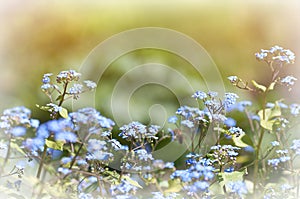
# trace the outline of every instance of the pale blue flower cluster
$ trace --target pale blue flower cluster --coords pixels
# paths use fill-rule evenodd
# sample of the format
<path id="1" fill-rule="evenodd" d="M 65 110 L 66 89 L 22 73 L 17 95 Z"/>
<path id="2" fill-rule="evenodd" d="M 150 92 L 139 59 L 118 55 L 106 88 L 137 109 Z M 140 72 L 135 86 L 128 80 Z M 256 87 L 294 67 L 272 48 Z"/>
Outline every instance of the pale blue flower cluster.
<path id="1" fill-rule="evenodd" d="M 122 180 L 118 185 L 111 185 L 110 192 L 111 190 L 111 195 L 114 196 L 118 195 L 120 194 L 129 196 L 134 194 L 137 190 L 137 187 L 131 184 L 126 180 Z"/>
<path id="2" fill-rule="evenodd" d="M 228 131 L 230 134 L 230 135 L 234 135 L 235 137 L 239 137 L 244 135 L 246 133 L 239 127 L 230 127 Z"/>
<path id="3" fill-rule="evenodd" d="M 255 53 L 256 58 L 259 60 L 263 60 L 269 62 L 274 61 L 278 61 L 284 63 L 290 64 L 294 63 L 295 59 L 295 54 L 291 51 L 289 49 L 285 49 L 282 47 L 275 45 L 276 46 L 272 47 L 268 50 L 260 49 L 262 50 L 258 53 Z"/>
<path id="4" fill-rule="evenodd" d="M 298 79 L 292 76 L 287 76 L 281 79 L 281 83 L 287 86 L 293 86 L 294 85 L 296 80 Z"/>
<path id="5" fill-rule="evenodd" d="M 36 129 L 39 125 L 39 121 L 36 119 L 32 119 L 31 116 L 31 112 L 28 108 L 21 106 L 17 107 L 16 107 L 9 109 L 4 110 L 3 113 L 0 118 L 0 130 L 3 130 L 5 134 L 10 134 L 16 137 L 24 136 L 27 132 L 27 128 L 31 128 Z"/>
<path id="6" fill-rule="evenodd" d="M 230 181 L 226 186 L 228 189 L 228 193 L 229 191 L 230 195 L 236 195 L 240 198 L 243 198 L 246 193 L 247 195 L 248 191 L 247 187 L 245 183 L 246 182 L 240 181 Z"/>
<path id="7" fill-rule="evenodd" d="M 155 135 L 159 132 L 160 127 L 156 125 L 151 125 L 148 127 L 144 125 L 139 122 L 131 122 L 130 124 L 124 125 L 120 128 L 121 132 L 121 133 L 118 135 L 124 139 L 129 140 L 136 139 L 134 140 L 142 141 L 145 139 L 157 139 L 159 138 Z"/>
<path id="8" fill-rule="evenodd" d="M 184 188 L 188 193 L 192 197 L 195 193 L 208 192 L 208 188 L 210 184 L 210 182 L 214 179 L 215 175 L 214 172 L 214 168 L 208 161 L 210 160 L 205 159 L 197 161 L 190 165 L 188 169 L 184 170 L 177 170 L 171 175 L 171 179 L 175 179 L 178 178 L 183 183 L 184 187 Z"/>

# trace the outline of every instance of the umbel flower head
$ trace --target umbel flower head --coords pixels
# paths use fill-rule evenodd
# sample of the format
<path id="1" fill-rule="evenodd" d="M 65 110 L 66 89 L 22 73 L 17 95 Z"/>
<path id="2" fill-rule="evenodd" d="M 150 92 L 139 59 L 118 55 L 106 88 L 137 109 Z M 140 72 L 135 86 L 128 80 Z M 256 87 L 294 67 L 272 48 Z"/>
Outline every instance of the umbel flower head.
<path id="1" fill-rule="evenodd" d="M 26 128 L 38 128 L 40 122 L 36 119 L 32 119 L 31 116 L 31 112 L 28 108 L 21 106 L 17 106 L 19 107 L 16 107 L 4 110 L 3 113 L 0 118 L 0 130 L 3 130 L 5 134 L 12 134 L 12 135 L 17 137 L 25 135 L 26 131 Z"/>
<path id="2" fill-rule="evenodd" d="M 256 58 L 261 61 L 266 61 L 267 63 L 274 62 L 279 62 L 289 64 L 293 64 L 295 61 L 295 55 L 292 51 L 288 49 L 284 49 L 284 48 L 277 45 L 274 46 L 269 49 L 270 50 L 261 49 L 261 51 L 257 53 L 255 53 Z"/>

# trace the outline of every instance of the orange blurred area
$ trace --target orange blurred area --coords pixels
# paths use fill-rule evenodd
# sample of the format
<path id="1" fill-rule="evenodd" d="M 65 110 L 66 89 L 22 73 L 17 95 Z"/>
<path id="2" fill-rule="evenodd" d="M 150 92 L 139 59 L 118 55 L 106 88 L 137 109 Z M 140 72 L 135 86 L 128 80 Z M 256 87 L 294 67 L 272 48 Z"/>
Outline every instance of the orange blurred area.
<path id="1" fill-rule="evenodd" d="M 217 66 L 228 90 L 238 92 L 242 95 L 247 94 L 237 90 L 227 83 L 226 77 L 230 75 L 237 75 L 243 79 L 250 81 L 254 79 L 262 84 L 269 79 L 269 70 L 265 64 L 257 61 L 253 54 L 263 48 L 267 49 L 274 45 L 279 45 L 292 50 L 296 55 L 296 64 L 286 67 L 285 74 L 292 74 L 300 80 L 299 62 L 297 58 L 300 53 L 300 16 L 299 12 L 300 4 L 295 1 L 273 1 L 244 3 L 236 1 L 150 1 L 100 1 L 53 1 L 49 2 L 31 1 L 0 1 L 0 85 L 1 109 L 19 105 L 24 105 L 33 109 L 37 103 L 42 104 L 47 102 L 40 89 L 42 74 L 48 72 L 56 74 L 61 70 L 79 69 L 84 60 L 93 49 L 102 42 L 116 34 L 132 29 L 146 27 L 159 27 L 174 30 L 184 34 L 196 41 L 205 49 Z M 104 73 L 97 96 L 102 103 L 97 103 L 98 108 L 108 114 L 106 94 L 112 92 L 112 88 L 118 78 L 128 71 L 134 63 L 143 64 L 151 62 L 155 62 L 167 64 L 176 68 L 188 78 L 195 82 L 202 80 L 186 62 L 165 52 L 145 50 L 134 52 L 130 55 L 126 55 L 112 63 L 112 67 Z M 147 92 L 139 91 L 135 93 L 136 100 L 132 102 L 141 107 L 146 104 L 154 104 L 161 99 L 173 103 L 171 94 L 166 93 L 166 98 L 162 97 L 161 92 L 156 86 L 148 87 Z M 296 83 L 296 87 L 290 92 L 281 89 L 283 96 L 288 96 L 291 102 L 299 101 L 299 83 Z M 147 102 L 138 100 L 150 92 Z M 213 83 L 215 74 L 211 74 L 208 78 Z M 183 91 L 183 95 L 192 95 Z M 159 99 L 152 96 L 158 95 Z M 174 107 L 178 104 L 174 103 Z"/>

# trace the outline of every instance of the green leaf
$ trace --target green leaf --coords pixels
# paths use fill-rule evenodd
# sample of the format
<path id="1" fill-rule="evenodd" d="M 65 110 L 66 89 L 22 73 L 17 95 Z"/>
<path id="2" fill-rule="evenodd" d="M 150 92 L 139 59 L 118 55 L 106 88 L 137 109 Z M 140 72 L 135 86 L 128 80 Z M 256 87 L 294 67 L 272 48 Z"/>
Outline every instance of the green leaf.
<path id="1" fill-rule="evenodd" d="M 162 181 L 158 183 L 160 185 L 158 186 L 162 188 L 163 187 L 168 188 L 169 186 L 169 182 L 167 180 L 163 180 L 165 181 Z"/>
<path id="2" fill-rule="evenodd" d="M 281 116 L 281 109 L 278 103 L 278 100 L 277 102 L 276 100 L 275 105 L 272 109 L 272 111 L 270 117 L 271 118 L 277 117 Z"/>
<path id="3" fill-rule="evenodd" d="M 128 176 L 123 176 L 122 178 L 126 180 L 132 185 L 137 187 L 143 189 L 143 187 L 141 185 L 140 186 L 138 182 L 132 179 Z"/>
<path id="4" fill-rule="evenodd" d="M 228 173 L 229 172 L 223 172 L 219 174 L 220 176 L 219 180 L 221 180 L 220 183 L 220 184 L 222 187 L 230 182 L 241 181 L 243 181 L 243 176 L 247 173 L 246 169 L 242 171 L 236 171 Z"/>
<path id="5" fill-rule="evenodd" d="M 62 107 L 60 108 L 63 108 L 59 111 L 59 115 L 60 113 L 61 117 L 66 118 L 68 118 L 68 113 L 67 109 L 66 109 Z"/>
<path id="6" fill-rule="evenodd" d="M 90 193 L 94 191 L 98 188 L 98 182 L 95 182 L 93 183 L 84 189 L 84 190 L 86 193 Z"/>
<path id="7" fill-rule="evenodd" d="M 63 95 L 59 95 L 56 99 L 56 101 L 61 101 L 63 97 Z"/>
<path id="8" fill-rule="evenodd" d="M 170 187 L 163 192 L 167 193 L 177 192 L 181 191 L 182 187 L 181 183 L 179 179 L 175 179 L 173 180 L 169 180 L 168 182 L 169 186 L 167 187 Z"/>
<path id="9" fill-rule="evenodd" d="M 260 118 L 260 125 L 264 128 L 271 131 L 272 129 L 273 124 L 275 123 L 269 120 L 269 116 L 271 115 L 271 109 L 265 109 L 265 111 L 261 110 L 258 113 L 258 114 Z"/>
<path id="10" fill-rule="evenodd" d="M 51 148 L 57 150 L 63 151 L 63 149 L 64 141 L 53 141 L 46 139 L 46 143 L 45 143 L 48 148 Z"/>
<path id="11" fill-rule="evenodd" d="M 241 147 L 245 147 L 249 146 L 249 145 L 245 143 L 242 139 L 245 135 L 245 134 L 241 135 L 239 137 L 233 136 L 232 135 L 232 139 L 236 146 Z"/>
<path id="12" fill-rule="evenodd" d="M 11 148 L 15 149 L 19 152 L 24 155 L 26 155 L 26 153 L 21 149 L 19 145 L 14 142 L 11 142 L 10 144 Z"/>
<path id="13" fill-rule="evenodd" d="M 260 125 L 264 128 L 268 130 L 272 131 L 272 128 L 275 121 L 275 118 L 281 116 L 281 110 L 279 104 L 278 106 L 278 102 L 276 102 L 274 107 L 271 109 L 269 108 L 265 109 L 265 114 L 263 110 L 260 110 L 258 113 L 258 114 L 260 118 Z"/>
<path id="14" fill-rule="evenodd" d="M 275 121 L 269 120 L 263 120 L 261 116 L 260 115 L 261 120 L 260 118 L 260 125 L 264 128 L 268 130 L 272 131 L 272 128 Z"/>
<path id="15" fill-rule="evenodd" d="M 41 106 L 37 104 L 36 103 L 36 107 L 44 111 L 49 111 L 49 110 L 53 108 L 51 107 L 45 106 Z"/>
<path id="16" fill-rule="evenodd" d="M 258 89 L 264 92 L 268 89 L 264 86 L 259 84 L 254 80 L 252 80 L 252 84 Z"/>
<path id="17" fill-rule="evenodd" d="M 276 81 L 273 82 L 269 85 L 268 90 L 273 90 L 276 84 Z"/>

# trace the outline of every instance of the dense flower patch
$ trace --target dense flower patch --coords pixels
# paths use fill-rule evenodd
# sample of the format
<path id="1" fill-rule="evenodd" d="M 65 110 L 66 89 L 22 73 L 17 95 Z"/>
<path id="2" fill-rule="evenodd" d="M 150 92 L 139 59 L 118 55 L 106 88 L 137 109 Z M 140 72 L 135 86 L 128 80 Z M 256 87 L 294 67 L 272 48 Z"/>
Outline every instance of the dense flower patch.
<path id="1" fill-rule="evenodd" d="M 51 119 L 43 124 L 31 116 L 31 110 L 21 106 L 4 110 L 0 119 L 1 136 L 0 141 L 1 166 L 0 170 L 1 192 L 6 195 L 19 198 L 123 198 L 248 198 L 299 198 L 299 168 L 296 161 L 300 153 L 300 139 L 295 139 L 293 134 L 300 112 L 300 105 L 295 103 L 288 105 L 282 100 L 268 102 L 268 94 L 279 86 L 283 86 L 290 90 L 297 79 L 290 75 L 282 77 L 281 72 L 287 64 L 293 64 L 296 58 L 293 52 L 277 45 L 268 50 L 262 50 L 255 54 L 258 60 L 266 62 L 271 72 L 271 81 L 265 86 L 253 80 L 249 83 L 236 76 L 231 76 L 227 78 L 235 87 L 255 93 L 263 98 L 263 103 L 242 100 L 237 94 L 228 92 L 221 96 L 215 91 L 196 91 L 192 96 L 198 103 L 198 107 L 181 106 L 168 121 L 174 128 L 165 129 L 154 124 L 148 125 L 135 121 L 117 128 L 113 120 L 104 116 L 96 109 L 88 107 L 70 113 L 62 104 L 69 99 L 78 99 L 82 93 L 93 90 L 98 86 L 90 80 L 81 81 L 81 74 L 73 70 L 62 71 L 53 79 L 54 75 L 50 73 L 44 74 L 41 89 L 49 99 L 49 104 L 36 106 L 42 110 L 49 112 Z M 180 165 L 155 158 L 154 152 L 171 142 L 186 146 L 185 165 Z M 31 194 L 21 194 L 29 185 L 27 183 L 31 184 Z M 29 176 L 26 171 L 35 168 L 36 176 Z M 243 122 L 241 127 L 234 117 L 237 113 Z M 14 159 L 14 165 L 8 163 Z"/>

